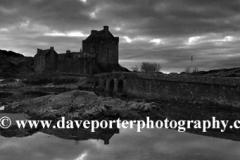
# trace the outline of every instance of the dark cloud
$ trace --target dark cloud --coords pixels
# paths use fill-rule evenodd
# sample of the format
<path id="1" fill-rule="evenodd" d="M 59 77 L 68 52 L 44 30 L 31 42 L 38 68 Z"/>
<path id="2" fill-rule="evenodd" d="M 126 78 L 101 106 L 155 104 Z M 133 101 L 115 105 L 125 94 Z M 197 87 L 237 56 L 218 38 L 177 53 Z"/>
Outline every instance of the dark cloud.
<path id="1" fill-rule="evenodd" d="M 23 2 L 18 0 L 2 0 L 0 3 L 0 40 L 2 41 L 0 48 L 17 51 L 32 56 L 36 53 L 36 48 L 47 48 L 50 46 L 54 46 L 58 52 L 63 52 L 68 49 L 77 50 L 81 49 L 81 41 L 89 34 L 92 29 L 100 30 L 105 25 L 109 25 L 112 33 L 116 36 L 120 37 L 120 63 L 130 68 L 131 66 L 138 65 L 143 61 L 158 61 L 168 68 L 173 68 L 176 72 L 176 68 L 183 70 L 187 66 L 187 62 L 191 56 L 195 57 L 199 67 L 206 69 L 222 67 L 236 67 L 235 61 L 231 62 L 227 55 L 235 55 L 237 60 L 239 53 L 239 47 L 238 47 L 240 27 L 240 2 L 237 0 L 177 0 L 120 0 L 61 0 L 27 0 Z M 213 60 L 209 65 L 209 59 Z"/>

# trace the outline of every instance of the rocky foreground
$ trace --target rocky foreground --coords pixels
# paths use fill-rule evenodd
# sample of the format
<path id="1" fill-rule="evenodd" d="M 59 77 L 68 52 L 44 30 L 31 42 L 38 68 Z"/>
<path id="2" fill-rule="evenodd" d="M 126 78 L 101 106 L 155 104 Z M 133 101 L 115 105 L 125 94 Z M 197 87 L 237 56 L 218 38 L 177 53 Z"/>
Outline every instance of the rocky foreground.
<path id="1" fill-rule="evenodd" d="M 131 119 L 129 118 L 136 119 L 141 118 L 141 112 L 145 114 L 148 113 L 153 112 L 159 109 L 155 103 L 151 103 L 131 101 L 125 101 L 118 98 L 104 97 L 98 97 L 94 92 L 75 90 L 74 91 L 66 92 L 55 95 L 48 95 L 17 102 L 12 103 L 6 106 L 6 111 L 11 112 L 25 113 L 30 116 L 35 118 L 48 119 L 54 119 L 59 118 L 63 116 L 69 119 L 88 119 L 111 118 L 122 118 Z"/>

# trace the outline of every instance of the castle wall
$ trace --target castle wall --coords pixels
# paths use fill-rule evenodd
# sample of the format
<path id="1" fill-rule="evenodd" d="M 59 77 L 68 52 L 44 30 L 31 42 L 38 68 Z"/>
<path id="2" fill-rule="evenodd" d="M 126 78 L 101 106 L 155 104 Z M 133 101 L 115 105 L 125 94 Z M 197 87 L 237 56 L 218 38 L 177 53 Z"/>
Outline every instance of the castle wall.
<path id="1" fill-rule="evenodd" d="M 44 71 L 45 67 L 45 57 L 44 56 L 40 56 L 38 57 L 34 57 L 34 68 L 35 72 L 40 73 Z"/>
<path id="2" fill-rule="evenodd" d="M 45 57 L 45 67 L 44 71 L 56 71 L 57 69 L 57 54 L 54 50 L 50 50 L 50 54 L 49 52 Z"/>
<path id="3" fill-rule="evenodd" d="M 89 41 L 83 40 L 82 43 L 82 49 L 84 52 L 91 53 L 90 51 L 91 45 L 91 43 L 87 42 Z"/>
<path id="4" fill-rule="evenodd" d="M 93 73 L 93 69 L 95 64 L 95 58 L 93 57 L 74 57 L 73 55 L 69 54 L 58 55 L 58 69 L 56 69 L 60 72 L 66 73 L 81 74 L 91 74 Z"/>
<path id="5" fill-rule="evenodd" d="M 97 63 L 102 64 L 118 64 L 118 43 L 110 40 L 109 41 L 99 44 L 99 45 L 97 52 Z"/>

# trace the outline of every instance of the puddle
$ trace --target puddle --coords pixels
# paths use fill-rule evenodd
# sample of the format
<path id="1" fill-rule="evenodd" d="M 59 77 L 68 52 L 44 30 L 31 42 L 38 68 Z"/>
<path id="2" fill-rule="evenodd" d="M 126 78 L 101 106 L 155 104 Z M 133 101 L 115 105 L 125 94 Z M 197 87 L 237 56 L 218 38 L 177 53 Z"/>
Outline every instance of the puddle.
<path id="1" fill-rule="evenodd" d="M 6 106 L 1 106 L 0 109 L 0 111 L 4 111 L 5 107 Z"/>

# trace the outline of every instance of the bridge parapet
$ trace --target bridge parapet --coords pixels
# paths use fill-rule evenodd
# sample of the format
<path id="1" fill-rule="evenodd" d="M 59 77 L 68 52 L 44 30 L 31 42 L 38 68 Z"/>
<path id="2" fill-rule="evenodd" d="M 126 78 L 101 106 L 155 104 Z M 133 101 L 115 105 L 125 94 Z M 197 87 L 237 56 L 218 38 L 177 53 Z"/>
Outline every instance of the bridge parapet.
<path id="1" fill-rule="evenodd" d="M 203 76 L 199 76 L 179 75 L 171 75 L 165 74 L 151 73 L 147 73 L 127 72 L 114 72 L 112 73 L 98 74 L 94 75 L 94 77 L 99 78 L 110 78 L 110 77 L 126 79 L 132 78 L 139 79 L 159 80 L 162 81 L 178 82 L 191 83 L 195 83 L 215 85 L 232 86 L 240 86 L 240 78 L 236 77 L 237 78 L 229 77 L 215 77 Z"/>
<path id="2" fill-rule="evenodd" d="M 133 96 L 145 98 L 164 99 L 174 99 L 194 101 L 210 101 L 216 103 L 232 105 L 240 107 L 240 78 L 220 77 L 195 76 L 183 75 L 168 75 L 164 74 L 152 73 L 144 74 L 146 73 L 124 72 L 116 72 L 114 73 L 110 73 L 95 75 L 94 76 L 99 82 L 99 88 L 106 91 L 118 92 L 120 91 L 128 95 Z"/>

